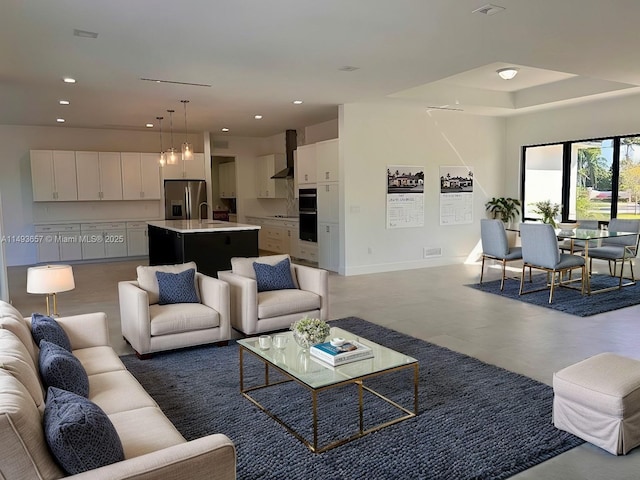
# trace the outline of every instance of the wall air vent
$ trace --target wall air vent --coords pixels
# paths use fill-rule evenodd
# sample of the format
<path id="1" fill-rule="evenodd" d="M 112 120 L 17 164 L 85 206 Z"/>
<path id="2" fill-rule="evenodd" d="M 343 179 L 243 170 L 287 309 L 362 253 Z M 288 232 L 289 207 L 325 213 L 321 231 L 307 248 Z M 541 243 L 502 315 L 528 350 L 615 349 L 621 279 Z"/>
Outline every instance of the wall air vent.
<path id="1" fill-rule="evenodd" d="M 474 13 L 479 13 L 487 15 L 493 15 L 500 12 L 505 10 L 505 7 L 504 7 L 497 5 L 491 4 L 487 4 L 483 6 L 476 9 L 471 12 Z"/>
<path id="2" fill-rule="evenodd" d="M 214 140 L 213 143 L 213 148 L 218 149 L 228 149 L 229 147 L 229 142 L 225 140 Z"/>

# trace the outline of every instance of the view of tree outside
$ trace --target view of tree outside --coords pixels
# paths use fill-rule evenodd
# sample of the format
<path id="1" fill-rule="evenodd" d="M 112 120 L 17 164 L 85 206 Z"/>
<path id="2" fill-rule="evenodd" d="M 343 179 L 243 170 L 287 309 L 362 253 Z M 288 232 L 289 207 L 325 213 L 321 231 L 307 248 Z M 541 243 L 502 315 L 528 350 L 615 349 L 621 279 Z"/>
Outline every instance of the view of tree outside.
<path id="1" fill-rule="evenodd" d="M 587 219 L 596 220 L 609 220 L 611 214 L 613 162 L 613 139 L 600 140 L 583 142 L 575 142 L 571 144 L 571 166 L 570 201 L 568 219 L 583 220 Z"/>
<path id="2" fill-rule="evenodd" d="M 618 217 L 623 218 L 640 218 L 640 137 L 635 136 L 622 138 L 620 148 L 620 167 L 619 186 Z M 624 198 L 622 198 L 622 192 L 624 192 Z"/>

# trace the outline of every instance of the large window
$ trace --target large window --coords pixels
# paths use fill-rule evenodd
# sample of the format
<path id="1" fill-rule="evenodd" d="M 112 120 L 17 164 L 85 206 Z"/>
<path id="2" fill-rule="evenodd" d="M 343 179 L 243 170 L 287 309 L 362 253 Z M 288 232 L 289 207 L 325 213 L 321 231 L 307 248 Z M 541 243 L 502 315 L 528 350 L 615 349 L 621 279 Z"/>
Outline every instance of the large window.
<path id="1" fill-rule="evenodd" d="M 524 219 L 539 219 L 540 215 L 535 213 L 535 202 L 548 201 L 561 205 L 562 221 L 597 220 L 605 223 L 611 218 L 640 218 L 640 136 L 626 136 L 576 141 L 571 141 L 547 145 L 523 147 L 523 167 L 522 171 L 523 211 Z"/>

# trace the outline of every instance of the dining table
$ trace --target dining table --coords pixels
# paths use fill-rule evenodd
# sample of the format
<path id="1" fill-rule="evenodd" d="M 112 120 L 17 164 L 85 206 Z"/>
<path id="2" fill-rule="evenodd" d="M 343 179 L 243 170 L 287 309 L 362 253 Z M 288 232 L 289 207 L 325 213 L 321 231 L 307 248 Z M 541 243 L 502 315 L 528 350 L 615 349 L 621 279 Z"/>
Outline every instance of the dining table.
<path id="1" fill-rule="evenodd" d="M 595 290 L 591 288 L 591 277 L 589 257 L 589 248 L 598 247 L 602 245 L 602 241 L 609 238 L 616 238 L 628 236 L 638 236 L 637 232 L 612 231 L 605 228 L 597 229 L 585 229 L 579 228 L 565 230 L 558 228 L 555 229 L 556 235 L 559 240 L 569 240 L 569 252 L 572 253 L 581 250 L 585 259 L 585 263 L 587 271 L 587 295 L 619 289 L 619 286 L 615 286 L 600 288 Z M 576 241 L 581 241 L 577 245 Z M 637 253 L 634 250 L 633 255 Z"/>

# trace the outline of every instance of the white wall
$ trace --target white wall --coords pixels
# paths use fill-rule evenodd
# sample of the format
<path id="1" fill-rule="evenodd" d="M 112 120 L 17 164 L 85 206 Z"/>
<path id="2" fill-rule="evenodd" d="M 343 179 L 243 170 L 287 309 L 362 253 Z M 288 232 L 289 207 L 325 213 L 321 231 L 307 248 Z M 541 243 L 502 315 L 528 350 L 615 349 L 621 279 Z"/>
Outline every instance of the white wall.
<path id="1" fill-rule="evenodd" d="M 521 146 L 543 144 L 561 141 L 640 133 L 640 124 L 637 119 L 640 108 L 640 95 L 631 95 L 590 102 L 586 104 L 559 108 L 509 118 L 506 123 L 507 151 L 505 194 L 519 198 L 521 159 Z"/>
<path id="2" fill-rule="evenodd" d="M 298 145 L 307 145 L 330 139 L 338 138 L 338 119 L 334 119 L 314 125 L 305 127 L 303 134 L 304 135 L 302 139 L 298 138 Z"/>
<path id="3" fill-rule="evenodd" d="M 479 221 L 486 216 L 484 204 L 489 197 L 503 195 L 504 173 L 505 119 L 475 116 L 457 112 L 438 111 L 427 113 L 424 107 L 401 105 L 374 104 L 347 104 L 340 108 L 339 127 L 341 170 L 341 220 L 342 228 L 341 272 L 348 275 L 415 268 L 462 262 L 479 240 Z M 386 165 L 413 165 L 425 167 L 425 226 L 420 228 L 386 229 Z M 473 224 L 453 226 L 439 226 L 439 166 L 473 166 L 475 182 Z M 442 258 L 423 259 L 423 247 L 442 247 Z"/>

